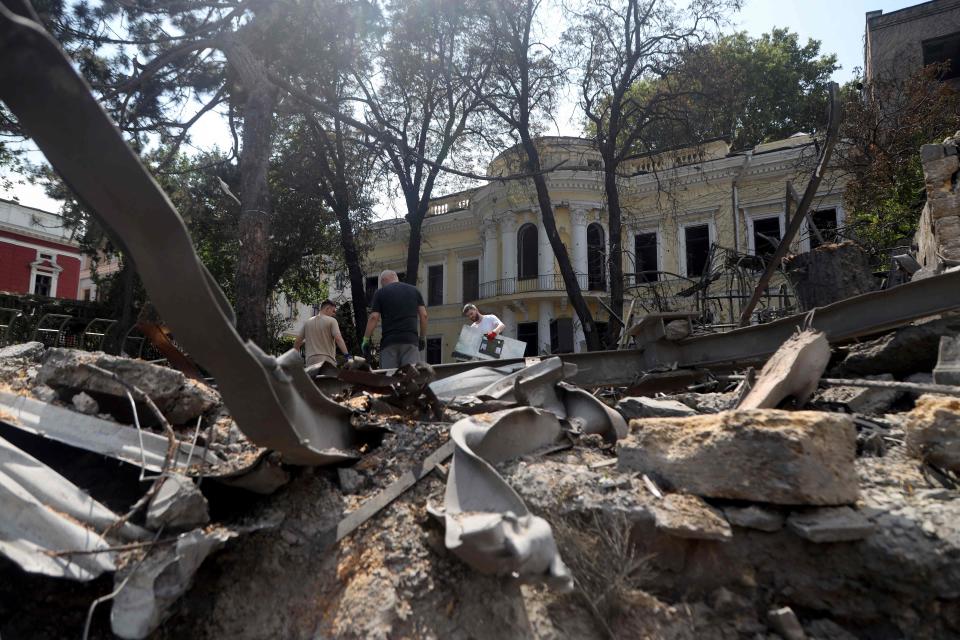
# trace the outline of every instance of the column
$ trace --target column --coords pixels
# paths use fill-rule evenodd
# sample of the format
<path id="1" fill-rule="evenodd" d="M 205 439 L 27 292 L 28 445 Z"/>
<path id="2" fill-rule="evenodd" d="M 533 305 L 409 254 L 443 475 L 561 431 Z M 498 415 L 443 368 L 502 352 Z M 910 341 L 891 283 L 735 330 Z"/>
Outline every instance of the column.
<path id="1" fill-rule="evenodd" d="M 498 278 L 498 243 L 497 224 L 491 220 L 485 220 L 481 226 L 481 235 L 483 246 L 483 257 L 480 277 L 481 291 L 481 298 L 496 296 L 496 285 L 487 283 L 494 283 Z"/>
<path id="2" fill-rule="evenodd" d="M 505 305 L 500 316 L 501 321 L 507 326 L 502 333 L 508 337 L 516 339 L 517 335 L 517 324 L 516 315 L 512 308 L 508 305 Z"/>
<path id="3" fill-rule="evenodd" d="M 574 352 L 579 353 L 585 351 L 585 337 L 582 325 L 575 311 L 573 314 L 574 338 Z"/>
<path id="4" fill-rule="evenodd" d="M 581 287 L 585 289 L 587 285 L 588 259 L 587 248 L 587 218 L 588 210 L 584 207 L 577 207 L 571 211 L 571 229 L 573 270 L 578 274 L 578 281 Z"/>
<path id="5" fill-rule="evenodd" d="M 548 238 L 544 223 L 540 220 L 538 226 L 538 285 L 541 290 L 553 290 L 556 288 L 554 282 L 554 254 Z"/>
<path id="6" fill-rule="evenodd" d="M 553 303 L 545 300 L 540 300 L 538 308 L 538 354 L 550 354 L 550 323 L 553 318 Z"/>
<path id="7" fill-rule="evenodd" d="M 515 213 L 507 210 L 499 219 L 501 242 L 501 270 L 500 277 L 504 279 L 499 294 L 507 295 L 514 293 L 517 274 L 517 222 Z"/>

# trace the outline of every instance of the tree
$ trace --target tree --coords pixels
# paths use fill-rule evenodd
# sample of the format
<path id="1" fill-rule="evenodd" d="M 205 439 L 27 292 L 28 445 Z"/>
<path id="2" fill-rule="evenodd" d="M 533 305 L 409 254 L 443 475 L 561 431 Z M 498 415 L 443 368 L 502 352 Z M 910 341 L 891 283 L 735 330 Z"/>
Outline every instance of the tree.
<path id="1" fill-rule="evenodd" d="M 485 55 L 490 57 L 489 88 L 476 81 L 473 86 L 474 94 L 517 142 L 526 160 L 524 169 L 533 185 L 545 230 L 558 264 L 570 302 L 581 323 L 588 349 L 597 350 L 602 347 L 593 317 L 585 301 L 568 253 L 559 234 L 539 150 L 534 139 L 542 119 L 552 114 L 556 101 L 558 88 L 565 78 L 564 72 L 554 60 L 553 52 L 539 42 L 534 32 L 537 11 L 541 4 L 539 0 L 486 0 L 481 4 L 485 25 L 477 56 Z"/>
<path id="2" fill-rule="evenodd" d="M 120 127 L 145 141 L 159 141 L 170 154 L 156 165 L 161 170 L 172 161 L 196 124 L 207 114 L 226 108 L 235 144 L 231 154 L 239 158 L 239 219 L 236 233 L 245 258 L 237 261 L 234 284 L 237 305 L 237 328 L 241 335 L 264 345 L 267 339 L 266 312 L 277 262 L 270 254 L 274 205 L 269 178 L 281 91 L 273 80 L 276 75 L 289 75 L 301 65 L 346 63 L 350 58 L 351 37 L 345 32 L 356 23 L 351 18 L 355 4 L 338 0 L 275 2 L 264 0 L 198 0 L 187 3 L 176 0 L 107 0 L 95 8 L 80 2 L 61 15 L 57 33 L 69 35 L 70 49 Z M 315 50 L 317 42 L 324 43 L 323 58 L 303 54 Z"/>
<path id="3" fill-rule="evenodd" d="M 622 163 L 639 148 L 652 148 L 655 134 L 662 130 L 662 123 L 674 124 L 681 112 L 679 105 L 688 95 L 687 90 L 674 88 L 664 79 L 672 73 L 678 73 L 683 53 L 706 37 L 708 27 L 717 24 L 726 10 L 738 7 L 738 3 L 724 0 L 696 0 L 687 7 L 679 7 L 666 0 L 592 0 L 573 13 L 574 26 L 565 34 L 581 72 L 579 79 L 580 103 L 588 122 L 588 128 L 602 157 L 608 224 L 608 261 L 610 277 L 611 308 L 617 317 L 623 317 L 624 287 L 622 268 L 622 220 L 619 179 Z M 637 84 L 651 81 L 657 85 L 657 90 L 648 94 L 642 102 L 630 92 Z M 612 321 L 608 323 L 607 344 L 615 344 L 619 333 L 618 325 Z"/>
<path id="4" fill-rule="evenodd" d="M 340 248 L 349 278 L 351 290 L 351 320 L 354 330 L 343 335 L 362 337 L 367 320 L 364 272 L 361 265 L 362 252 L 357 239 L 356 229 L 369 219 L 373 204 L 369 194 L 373 177 L 380 175 L 376 170 L 376 153 L 336 118 L 320 118 L 308 113 L 301 123 L 297 136 L 284 149 L 293 161 L 292 170 L 304 189 L 315 191 L 336 218 Z M 354 346 L 359 351 L 360 345 L 358 340 Z"/>
<path id="5" fill-rule="evenodd" d="M 878 79 L 865 86 L 857 79 L 845 86 L 845 117 L 840 136 L 844 143 L 838 147 L 835 163 L 839 179 L 847 180 L 844 201 L 857 237 L 875 254 L 882 254 L 886 249 L 909 240 L 915 232 L 926 197 L 923 172 L 919 152 L 920 145 L 941 140 L 960 129 L 960 95 L 950 85 L 939 80 L 943 65 L 931 65 L 905 78 Z"/>
<path id="6" fill-rule="evenodd" d="M 694 145 L 701 141 L 721 137 L 729 140 L 735 149 L 748 148 L 765 141 L 781 139 L 802 131 L 809 132 L 816 128 L 826 108 L 828 83 L 838 67 L 836 55 L 821 55 L 819 41 L 810 39 L 802 46 L 797 35 L 786 29 L 775 29 L 754 39 L 744 32 L 727 35 L 681 50 L 682 58 L 663 77 L 639 82 L 632 89 L 633 98 L 642 104 L 661 98 L 664 93 L 676 96 L 671 108 L 679 117 L 661 120 L 635 152 L 642 153 L 679 146 Z M 733 8 L 735 2 L 724 3 Z"/>
<path id="7" fill-rule="evenodd" d="M 399 183 L 410 231 L 406 265 L 406 281 L 415 285 L 418 279 L 422 225 L 444 164 L 461 148 L 467 137 L 475 133 L 468 125 L 481 105 L 480 95 L 471 90 L 483 85 L 485 57 L 473 56 L 472 40 L 477 14 L 468 0 L 396 0 L 388 4 L 388 31 L 380 49 L 377 61 L 380 77 L 375 81 L 356 76 L 370 127 L 381 134 L 375 138 L 380 144 L 387 168 Z"/>

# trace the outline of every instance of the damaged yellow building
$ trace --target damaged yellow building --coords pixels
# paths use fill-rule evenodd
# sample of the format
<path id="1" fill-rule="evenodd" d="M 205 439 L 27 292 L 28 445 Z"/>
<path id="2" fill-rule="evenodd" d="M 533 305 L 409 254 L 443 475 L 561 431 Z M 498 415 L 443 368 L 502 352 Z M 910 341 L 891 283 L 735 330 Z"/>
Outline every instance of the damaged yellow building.
<path id="1" fill-rule="evenodd" d="M 746 151 L 731 152 L 727 142 L 716 140 L 697 147 L 635 158 L 624 166 L 620 189 L 623 208 L 623 266 L 627 305 L 635 297 L 637 310 L 691 310 L 715 325 L 732 322 L 748 286 L 736 273 L 756 273 L 757 263 L 748 256 L 770 253 L 786 229 L 784 206 L 787 181 L 802 193 L 817 155 L 812 137 L 800 133 L 788 139 L 762 144 Z M 448 362 L 462 326 L 461 307 L 474 301 L 483 312 L 497 314 L 507 326 L 506 335 L 528 342 L 528 355 L 580 351 L 584 348 L 582 330 L 569 301 L 546 234 L 530 181 L 492 181 L 484 186 L 435 199 L 423 227 L 423 244 L 418 281 L 430 314 L 426 359 L 431 363 Z M 608 236 L 600 155 L 588 140 L 570 137 L 540 138 L 543 167 L 559 166 L 547 179 L 558 227 L 593 314 L 602 329 L 610 318 L 602 303 L 610 290 L 606 251 Z M 409 229 L 404 219 L 381 221 L 372 227 L 373 247 L 368 257 L 367 294 L 373 294 L 381 269 L 404 270 Z M 844 226 L 842 179 L 827 175 L 810 211 L 823 238 L 832 240 Z M 491 177 L 515 173 L 516 147 L 495 158 L 487 170 Z M 769 308 L 789 304 L 789 292 L 775 282 L 764 302 Z M 808 250 L 818 241 L 807 224 L 792 247 L 795 252 Z M 742 270 L 724 271 L 733 260 Z"/>

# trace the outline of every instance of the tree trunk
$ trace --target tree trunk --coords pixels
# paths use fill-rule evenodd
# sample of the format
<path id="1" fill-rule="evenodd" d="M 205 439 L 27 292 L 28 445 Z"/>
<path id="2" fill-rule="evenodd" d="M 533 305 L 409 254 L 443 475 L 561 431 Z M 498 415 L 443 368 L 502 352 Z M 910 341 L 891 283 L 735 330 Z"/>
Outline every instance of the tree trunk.
<path id="1" fill-rule="evenodd" d="M 268 345 L 267 310 L 269 301 L 268 274 L 270 251 L 270 196 L 267 176 L 272 145 L 273 115 L 277 94 L 277 89 L 267 82 L 246 83 L 247 96 L 244 106 L 242 144 L 240 159 L 241 181 L 241 213 L 239 221 L 240 256 L 235 277 L 237 329 L 242 338 L 250 340 L 264 348 Z"/>
<path id="2" fill-rule="evenodd" d="M 621 210 L 616 173 L 616 164 L 610 159 L 604 158 L 605 169 L 604 184 L 607 198 L 609 245 L 608 258 L 610 278 L 610 308 L 619 318 L 623 318 L 624 294 L 624 282 L 622 266 Z M 615 318 L 611 318 L 608 323 L 606 345 L 612 349 L 617 343 L 621 330 L 626 328 L 619 326 Z"/>
<path id="3" fill-rule="evenodd" d="M 422 224 L 425 217 L 429 202 L 421 203 L 418 199 L 415 205 L 408 204 L 408 213 L 406 217 L 410 228 L 406 265 L 406 276 L 405 281 L 413 286 L 417 286 L 420 257 L 420 253 L 422 242 Z"/>
<path id="4" fill-rule="evenodd" d="M 521 141 L 528 158 L 537 194 L 537 198 L 547 236 L 557 260 L 569 299 L 582 325 L 588 350 L 592 351 L 601 350 L 601 342 L 591 313 L 584 299 L 567 251 L 559 235 L 544 174 L 539 173 L 541 166 L 538 152 L 531 138 L 521 131 Z"/>
<path id="5" fill-rule="evenodd" d="M 337 207 L 335 211 L 338 222 L 340 238 L 350 282 L 353 318 L 354 325 L 356 329 L 355 335 L 358 341 L 363 336 L 367 320 L 365 286 L 364 274 L 360 262 L 360 256 L 357 248 L 347 207 Z M 359 351 L 361 344 L 357 343 L 349 346 Z"/>

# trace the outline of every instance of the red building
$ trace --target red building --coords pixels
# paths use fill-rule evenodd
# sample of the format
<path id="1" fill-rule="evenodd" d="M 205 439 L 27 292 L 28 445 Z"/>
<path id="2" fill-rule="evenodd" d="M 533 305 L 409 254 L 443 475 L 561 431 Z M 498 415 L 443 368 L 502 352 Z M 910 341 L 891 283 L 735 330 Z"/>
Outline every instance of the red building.
<path id="1" fill-rule="evenodd" d="M 72 240 L 70 231 L 64 227 L 62 218 L 56 214 L 28 207 L 9 201 L 0 199 L 0 292 L 31 294 L 61 298 L 78 299 L 81 256 L 77 243 Z"/>

